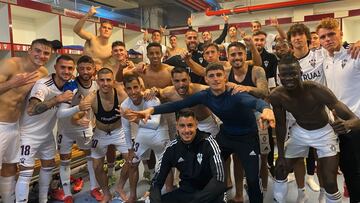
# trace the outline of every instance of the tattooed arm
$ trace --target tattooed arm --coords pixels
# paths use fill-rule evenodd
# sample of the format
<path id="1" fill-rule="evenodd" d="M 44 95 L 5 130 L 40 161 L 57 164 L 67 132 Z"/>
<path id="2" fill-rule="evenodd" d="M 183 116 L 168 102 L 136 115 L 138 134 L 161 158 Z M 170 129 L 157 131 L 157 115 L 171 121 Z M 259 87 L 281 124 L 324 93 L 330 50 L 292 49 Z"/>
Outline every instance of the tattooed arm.
<path id="1" fill-rule="evenodd" d="M 60 103 L 65 102 L 66 102 L 72 99 L 73 95 L 73 93 L 69 90 L 65 92 L 50 99 L 45 101 L 41 101 L 39 98 L 33 97 L 30 98 L 29 104 L 27 108 L 27 113 L 31 116 L 40 114 L 55 106 Z"/>

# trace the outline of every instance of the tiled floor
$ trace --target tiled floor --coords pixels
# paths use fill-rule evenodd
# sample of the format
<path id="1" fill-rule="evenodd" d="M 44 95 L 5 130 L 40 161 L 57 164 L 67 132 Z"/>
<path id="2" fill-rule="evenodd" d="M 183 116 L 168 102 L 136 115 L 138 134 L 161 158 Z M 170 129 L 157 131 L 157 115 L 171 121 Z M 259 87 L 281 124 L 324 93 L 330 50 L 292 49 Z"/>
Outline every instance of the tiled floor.
<path id="1" fill-rule="evenodd" d="M 89 185 L 87 181 L 86 180 L 83 190 L 79 193 L 74 195 L 75 202 L 78 203 L 86 202 L 87 203 L 96 203 L 97 201 L 91 197 L 88 191 L 89 191 Z M 296 202 L 297 194 L 297 187 L 295 181 L 289 183 L 289 191 L 287 201 L 289 203 L 294 203 Z M 274 202 L 272 192 L 273 192 L 272 187 L 272 180 L 269 176 L 269 183 L 268 190 L 265 196 L 264 203 L 272 203 Z M 310 199 L 306 202 L 309 203 L 314 203 L 318 202 L 318 198 L 319 192 L 314 192 L 309 188 L 306 185 L 306 191 Z M 138 188 L 138 197 L 141 197 L 144 193 L 148 187 L 148 185 L 145 181 L 140 179 L 140 180 Z M 338 182 L 340 191 L 343 192 L 343 179 L 342 175 L 338 175 Z M 235 193 L 235 189 L 233 188 L 232 190 L 228 191 L 228 199 L 230 199 Z M 344 203 L 348 203 L 350 199 L 346 198 L 342 198 Z M 248 202 L 248 198 L 245 194 L 245 202 Z M 142 174 L 142 167 L 140 167 L 140 173 L 138 174 Z M 59 203 L 55 201 L 51 201 L 49 202 L 57 203 Z M 128 185 L 127 183 L 126 189 L 128 190 Z M 115 173 L 119 174 L 119 170 Z M 115 203 L 119 203 L 118 201 Z M 243 193 L 246 194 L 246 192 Z"/>

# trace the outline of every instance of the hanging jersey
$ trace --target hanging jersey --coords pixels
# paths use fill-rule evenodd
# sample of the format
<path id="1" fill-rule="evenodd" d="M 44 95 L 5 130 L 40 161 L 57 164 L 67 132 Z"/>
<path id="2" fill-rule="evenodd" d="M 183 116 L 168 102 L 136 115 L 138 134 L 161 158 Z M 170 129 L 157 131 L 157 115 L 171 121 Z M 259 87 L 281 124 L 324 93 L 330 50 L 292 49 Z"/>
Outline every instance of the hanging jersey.
<path id="1" fill-rule="evenodd" d="M 52 133 L 56 120 L 56 113 L 59 106 L 55 106 L 40 114 L 29 116 L 26 110 L 29 104 L 29 100 L 33 98 L 40 100 L 41 102 L 49 100 L 58 95 L 62 94 L 62 89 L 57 87 L 54 81 L 55 73 L 48 76 L 37 81 L 33 87 L 28 98 L 29 98 L 26 103 L 25 109 L 20 119 L 20 126 L 21 134 L 27 134 L 39 136 L 46 136 Z"/>
<path id="2" fill-rule="evenodd" d="M 60 106 L 59 111 L 63 108 L 70 108 L 79 105 L 80 101 L 82 97 L 85 97 L 91 93 L 98 90 L 97 82 L 93 81 L 90 87 L 84 87 L 79 81 L 77 77 L 75 80 L 72 80 L 68 82 L 64 85 L 63 91 L 74 89 L 75 95 L 74 93 L 73 99 L 72 99 L 70 104 L 68 103 L 62 103 Z M 71 117 L 66 117 L 64 118 L 59 118 L 58 123 L 58 128 L 60 132 L 65 133 L 72 133 L 85 131 L 89 128 L 92 129 L 93 127 L 91 121 L 89 127 L 87 128 L 81 126 L 73 125 L 71 121 Z M 88 113 L 89 119 L 89 120 L 93 120 L 94 117 L 91 108 Z"/>
<path id="3" fill-rule="evenodd" d="M 118 108 L 119 103 L 116 89 L 114 87 L 114 103 L 113 108 L 109 111 L 105 111 L 101 102 L 99 91 L 97 91 L 97 100 L 98 106 L 97 113 L 94 113 L 97 120 L 104 124 L 111 124 L 117 122 L 120 118 L 120 117 L 116 115 L 118 114 L 115 109 Z"/>

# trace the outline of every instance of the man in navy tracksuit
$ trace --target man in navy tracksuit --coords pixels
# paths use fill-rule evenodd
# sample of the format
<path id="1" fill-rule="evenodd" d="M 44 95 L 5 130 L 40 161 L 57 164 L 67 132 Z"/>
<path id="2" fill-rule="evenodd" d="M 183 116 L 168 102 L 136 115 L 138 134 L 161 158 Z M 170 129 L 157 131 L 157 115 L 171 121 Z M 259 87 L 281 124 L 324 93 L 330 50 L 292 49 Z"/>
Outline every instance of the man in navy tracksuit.
<path id="1" fill-rule="evenodd" d="M 176 128 L 179 136 L 168 145 L 164 153 L 157 171 L 154 178 L 150 192 L 150 199 L 152 203 L 181 203 L 185 202 L 218 203 L 223 202 L 225 190 L 223 160 L 222 160 L 219 147 L 214 139 L 208 134 L 197 129 L 197 121 L 193 111 L 189 110 L 183 110 L 178 113 L 176 118 L 177 122 Z M 172 167 L 176 167 L 180 173 L 180 188 L 161 196 L 161 189 L 169 172 Z"/>

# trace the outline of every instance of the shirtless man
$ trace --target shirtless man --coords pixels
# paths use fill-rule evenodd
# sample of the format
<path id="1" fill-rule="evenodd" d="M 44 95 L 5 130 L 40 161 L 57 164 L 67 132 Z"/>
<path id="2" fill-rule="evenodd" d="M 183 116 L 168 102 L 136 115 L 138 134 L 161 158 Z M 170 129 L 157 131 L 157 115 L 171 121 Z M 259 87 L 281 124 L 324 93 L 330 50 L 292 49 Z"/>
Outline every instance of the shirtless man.
<path id="1" fill-rule="evenodd" d="M 154 30 L 152 33 L 151 38 L 151 42 L 149 42 L 148 36 L 148 32 L 147 29 L 144 33 L 144 36 L 142 40 L 139 40 L 133 49 L 134 50 L 142 54 L 143 54 L 143 62 L 146 63 L 150 63 L 147 52 L 147 45 L 148 47 L 149 43 L 157 43 L 161 45 L 161 53 L 162 51 L 162 56 L 165 56 L 166 54 L 167 49 L 165 45 L 162 45 L 161 44 L 163 33 L 164 35 L 165 29 L 166 28 L 160 27 L 160 30 Z"/>
<path id="2" fill-rule="evenodd" d="M 204 49 L 203 55 L 206 62 L 211 63 L 219 63 L 223 65 L 226 73 L 227 75 L 230 73 L 231 67 L 230 63 L 227 61 L 220 61 L 219 56 L 220 58 L 220 49 L 217 44 L 211 43 L 203 46 L 203 51 Z M 205 72 L 206 72 L 204 67 L 197 63 L 191 58 L 191 54 L 188 52 L 184 52 L 180 55 L 186 62 L 194 73 L 200 76 L 205 76 Z M 262 61 L 261 57 L 252 40 L 250 36 L 245 36 L 244 39 L 246 43 L 246 45 L 250 48 L 252 56 L 256 56 L 251 61 L 247 61 L 247 63 L 252 64 L 259 66 L 261 66 Z"/>
<path id="3" fill-rule="evenodd" d="M 177 37 L 175 35 L 171 35 L 169 38 L 170 43 L 171 47 L 167 47 L 166 56 L 166 58 L 169 58 L 175 55 L 178 55 L 186 49 L 181 48 L 177 46 Z"/>
<path id="4" fill-rule="evenodd" d="M 20 148 L 19 139 L 19 132 L 18 123 L 25 101 L 24 99 L 36 81 L 41 77 L 47 75 L 47 70 L 44 66 L 49 60 L 54 47 L 51 42 L 45 39 L 37 39 L 32 42 L 29 50 L 27 56 L 23 57 L 14 57 L 0 61 L 0 104 L 2 109 L 0 112 L 0 125 L 1 129 L 0 138 L 0 194 L 4 203 L 12 203 L 15 199 L 15 177 L 19 160 L 17 155 Z"/>
<path id="5" fill-rule="evenodd" d="M 20 141 L 21 145 L 20 162 L 19 166 L 20 170 L 16 186 L 16 202 L 28 202 L 29 186 L 34 170 L 35 162 L 35 158 L 40 158 L 41 164 L 41 168 L 39 174 L 39 202 L 44 203 L 48 201 L 48 192 L 49 186 L 52 176 L 52 171 L 55 166 L 56 145 L 54 140 L 53 131 L 56 121 L 56 115 L 58 107 L 61 103 L 70 101 L 74 93 L 70 90 L 63 92 L 62 89 L 65 83 L 72 78 L 75 67 L 74 59 L 67 55 L 61 55 L 56 59 L 55 70 L 56 74 L 51 74 L 37 81 L 31 91 L 26 104 L 25 110 L 20 119 Z"/>
<path id="6" fill-rule="evenodd" d="M 154 87 L 145 91 L 145 97 L 153 97 L 158 95 L 161 100 L 165 102 L 170 102 L 177 101 L 181 100 L 209 87 L 207 86 L 195 83 L 191 83 L 189 74 L 186 69 L 179 67 L 175 67 L 171 72 L 172 78 L 172 82 L 173 86 L 169 86 L 162 89 Z M 192 108 L 195 114 L 198 121 L 198 128 L 202 131 L 210 133 L 214 138 L 218 134 L 219 130 L 218 124 L 216 122 L 210 110 L 206 107 L 202 105 L 198 105 Z"/>
<path id="7" fill-rule="evenodd" d="M 121 71 L 128 66 L 128 56 L 127 51 L 125 45 L 125 43 L 121 41 L 116 41 L 112 43 L 112 50 L 111 52 L 112 58 L 115 62 L 115 63 L 112 67 L 108 67 L 108 68 L 112 68 L 112 70 L 114 73 L 114 75 L 117 75 L 117 71 Z M 106 67 L 105 65 L 104 67 Z"/>
<path id="8" fill-rule="evenodd" d="M 320 173 L 326 193 L 326 202 L 329 203 L 341 202 L 341 195 L 338 189 L 337 184 L 338 154 L 339 150 L 338 136 L 334 133 L 333 127 L 339 133 L 344 131 L 343 129 L 349 126 L 351 130 L 359 129 L 359 120 L 351 110 L 338 100 L 334 94 L 327 88 L 315 82 L 301 80 L 301 68 L 297 59 L 290 55 L 282 58 L 279 64 L 279 74 L 281 82 L 283 86 L 277 87 L 271 94 L 269 98 L 274 109 L 275 117 L 277 122 L 276 133 L 279 156 L 276 162 L 276 167 L 274 187 L 274 197 L 279 203 L 286 202 L 287 184 L 287 175 L 296 162 L 307 156 L 309 147 L 314 147 L 319 158 L 320 168 Z M 297 121 L 290 129 L 291 137 L 287 140 L 286 149 L 284 145 L 287 130 L 286 119 L 286 111 L 290 112 Z M 339 120 L 334 114 L 335 120 L 331 122 L 325 108 L 326 106 L 346 121 L 338 122 Z"/>
<path id="9" fill-rule="evenodd" d="M 99 29 L 99 36 L 95 36 L 95 35 L 87 31 L 83 28 L 86 20 L 90 18 L 96 14 L 96 9 L 100 7 L 91 6 L 87 14 L 82 17 L 75 25 L 72 30 L 80 37 L 86 41 L 84 47 L 84 55 L 88 55 L 88 56 L 92 57 L 97 65 L 97 71 L 104 64 L 105 64 L 111 56 L 111 45 L 109 42 L 109 38 L 111 37 L 113 28 L 112 24 L 108 21 L 101 22 L 101 25 Z"/>
<path id="10" fill-rule="evenodd" d="M 107 147 L 111 144 L 121 153 L 124 158 L 127 158 L 127 148 L 124 131 L 121 125 L 120 118 L 115 110 L 122 101 L 127 97 L 126 94 L 122 88 L 114 89 L 114 76 L 112 70 L 108 68 L 102 68 L 97 73 L 97 83 L 100 89 L 94 94 L 90 95 L 91 106 L 96 118 L 96 126 L 92 142 L 91 156 L 93 159 L 93 163 L 96 179 L 104 195 L 101 202 L 105 203 L 111 200 L 112 195 L 111 195 L 107 176 L 103 168 Z M 74 115 L 73 120 L 78 123 L 83 123 L 85 126 L 89 124 L 89 120 L 86 115 L 86 112 L 80 112 Z M 128 166 L 126 163 L 121 171 L 120 178 L 124 178 L 128 172 Z"/>
<path id="11" fill-rule="evenodd" d="M 87 14 L 78 21 L 74 26 L 73 31 L 80 37 L 86 41 L 84 47 L 84 55 L 90 56 L 95 62 L 95 67 L 96 71 L 104 67 L 112 68 L 116 66 L 116 62 L 115 58 L 111 57 L 114 54 L 112 49 L 112 45 L 109 41 L 112 34 L 113 25 L 109 21 L 105 21 L 101 22 L 99 30 L 99 36 L 96 36 L 89 32 L 83 29 L 85 23 L 87 19 L 95 15 L 97 11 L 95 10 L 100 7 L 91 6 Z M 107 158 L 109 177 L 113 179 L 113 175 L 115 158 L 115 149 L 111 145 L 108 151 Z"/>

